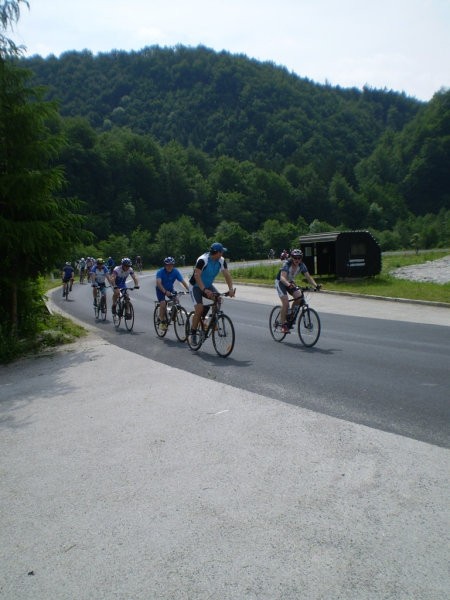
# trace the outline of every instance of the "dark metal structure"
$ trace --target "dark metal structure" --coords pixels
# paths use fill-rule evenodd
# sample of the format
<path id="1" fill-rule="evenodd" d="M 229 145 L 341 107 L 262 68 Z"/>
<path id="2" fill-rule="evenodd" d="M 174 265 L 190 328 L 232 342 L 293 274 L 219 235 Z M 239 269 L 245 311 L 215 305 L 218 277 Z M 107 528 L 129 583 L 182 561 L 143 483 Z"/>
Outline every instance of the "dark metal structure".
<path id="1" fill-rule="evenodd" d="M 300 236 L 299 240 L 304 256 L 304 263 L 312 275 L 335 275 L 341 278 L 351 278 L 372 276 L 381 273 L 381 249 L 369 231 L 345 231 L 343 232 L 329 232 Z"/>

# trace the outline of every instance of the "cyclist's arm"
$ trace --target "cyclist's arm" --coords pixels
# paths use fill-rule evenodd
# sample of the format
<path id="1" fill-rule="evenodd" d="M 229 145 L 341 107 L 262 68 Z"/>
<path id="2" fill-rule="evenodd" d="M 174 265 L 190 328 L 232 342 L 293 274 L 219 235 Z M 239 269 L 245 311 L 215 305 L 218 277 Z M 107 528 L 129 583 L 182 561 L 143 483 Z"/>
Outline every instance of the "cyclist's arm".
<path id="1" fill-rule="evenodd" d="M 233 283 L 232 278 L 228 270 L 229 269 L 224 269 L 223 272 L 224 277 L 229 289 L 229 295 L 230 297 L 234 297 L 235 293 L 233 287 Z"/>
<path id="2" fill-rule="evenodd" d="M 134 273 L 132 275 L 133 282 L 134 280 L 135 287 L 139 287 L 139 283 L 138 279 Z"/>
<path id="3" fill-rule="evenodd" d="M 162 279 L 161 278 L 157 278 L 156 281 L 156 285 L 161 292 L 161 293 L 165 294 L 169 291 L 166 289 L 165 289 L 162 283 Z"/>
<path id="4" fill-rule="evenodd" d="M 318 287 L 318 286 L 314 279 L 309 273 L 308 271 L 304 273 L 304 275 L 307 280 L 310 284 L 316 288 Z"/>

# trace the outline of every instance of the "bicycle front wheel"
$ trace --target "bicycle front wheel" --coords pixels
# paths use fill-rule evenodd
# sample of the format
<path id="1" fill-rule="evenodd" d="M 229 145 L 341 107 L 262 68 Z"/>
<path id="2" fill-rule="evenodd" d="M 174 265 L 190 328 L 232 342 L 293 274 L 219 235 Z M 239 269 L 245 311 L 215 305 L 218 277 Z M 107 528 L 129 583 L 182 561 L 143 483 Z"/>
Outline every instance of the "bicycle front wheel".
<path id="1" fill-rule="evenodd" d="M 280 342 L 285 338 L 286 334 L 282 330 L 282 324 L 280 314 L 281 310 L 279 306 L 275 306 L 272 310 L 270 314 L 269 321 L 269 325 L 270 331 L 272 336 L 275 341 Z"/>
<path id="2" fill-rule="evenodd" d="M 174 321 L 174 327 L 175 333 L 177 337 L 180 342 L 186 342 L 186 324 L 188 320 L 188 315 L 186 309 L 180 306 L 177 309 L 176 315 Z"/>
<path id="3" fill-rule="evenodd" d="M 162 322 L 160 319 L 160 315 L 159 313 L 160 309 L 159 305 L 156 305 L 154 311 L 153 318 L 154 326 L 156 333 L 158 337 L 162 338 L 167 334 L 168 326 L 164 327 Z"/>
<path id="4" fill-rule="evenodd" d="M 321 325 L 319 315 L 315 310 L 308 307 L 303 311 L 299 317 L 298 326 L 298 334 L 301 341 L 306 347 L 311 347 L 315 345 L 319 338 L 321 330 Z"/>
<path id="5" fill-rule="evenodd" d="M 217 354 L 222 357 L 226 357 L 230 355 L 234 347 L 235 341 L 235 333 L 233 324 L 231 320 L 227 315 L 222 314 L 216 317 L 216 322 L 212 325 L 213 329 L 212 334 L 213 345 Z"/>
<path id="6" fill-rule="evenodd" d="M 131 301 L 126 305 L 125 306 L 125 325 L 127 330 L 131 332 L 133 328 L 134 322 L 134 308 L 131 302 Z"/>

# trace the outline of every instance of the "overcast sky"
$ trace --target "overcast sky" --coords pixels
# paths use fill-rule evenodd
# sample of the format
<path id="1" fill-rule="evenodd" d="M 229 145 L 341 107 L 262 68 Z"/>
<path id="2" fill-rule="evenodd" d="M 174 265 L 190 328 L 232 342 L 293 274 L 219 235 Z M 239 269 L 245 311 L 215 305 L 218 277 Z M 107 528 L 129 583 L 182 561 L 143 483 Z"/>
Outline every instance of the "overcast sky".
<path id="1" fill-rule="evenodd" d="M 318 83 L 361 88 L 365 85 L 376 88 L 399 91 L 422 100 L 429 100 L 437 90 L 450 87 L 450 0 L 288 0 L 58 0 L 29 0 L 30 11 L 23 5 L 20 19 L 10 37 L 27 47 L 26 55 L 57 56 L 68 50 L 91 50 L 94 54 L 114 50 L 139 50 L 146 46 L 156 45 L 173 47 L 178 44 L 194 47 L 202 45 L 217 51 L 223 50 L 264 61 L 271 61 Z"/>

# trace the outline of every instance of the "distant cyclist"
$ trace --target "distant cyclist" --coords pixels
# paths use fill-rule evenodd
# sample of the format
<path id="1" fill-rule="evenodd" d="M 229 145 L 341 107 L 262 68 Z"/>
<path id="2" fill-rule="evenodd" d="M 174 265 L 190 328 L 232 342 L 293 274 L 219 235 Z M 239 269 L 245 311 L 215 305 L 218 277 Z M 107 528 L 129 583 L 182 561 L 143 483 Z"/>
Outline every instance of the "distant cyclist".
<path id="1" fill-rule="evenodd" d="M 103 296 L 106 292 L 106 280 L 112 285 L 112 279 L 110 275 L 107 267 L 106 267 L 102 258 L 97 258 L 96 262 L 94 266 L 91 270 L 90 275 L 91 284 L 93 289 L 94 306 L 96 306 L 96 295 L 97 287 L 99 287 Z"/>
<path id="2" fill-rule="evenodd" d="M 166 311 L 166 296 L 170 298 L 174 291 L 174 282 L 179 281 L 188 292 L 189 290 L 189 286 L 181 273 L 175 266 L 176 261 L 173 257 L 169 256 L 164 259 L 164 266 L 157 271 L 156 276 L 156 294 L 160 305 L 159 310 L 160 319 L 162 323 L 162 328 L 167 327 L 167 322 L 165 321 Z"/>
<path id="3" fill-rule="evenodd" d="M 114 288 L 113 296 L 112 301 L 112 313 L 115 314 L 116 312 L 116 304 L 120 294 L 120 290 L 127 288 L 126 281 L 130 275 L 135 283 L 135 288 L 139 288 L 139 284 L 138 279 L 135 274 L 132 268 L 132 264 L 130 258 L 122 258 L 121 264 L 117 266 L 113 269 L 112 276 L 112 284 Z"/>
<path id="4" fill-rule="evenodd" d="M 303 294 L 300 288 L 295 284 L 294 279 L 298 274 L 303 274 L 310 284 L 317 289 L 321 289 L 309 273 L 307 268 L 303 261 L 303 252 L 299 249 L 295 249 L 290 252 L 290 256 L 283 264 L 277 275 L 275 282 L 275 287 L 281 302 L 280 319 L 282 323 L 282 329 L 283 333 L 289 333 L 289 327 L 287 321 L 287 313 L 289 304 L 288 293 L 294 297 L 296 305 L 302 301 Z"/>
<path id="5" fill-rule="evenodd" d="M 63 285 L 68 282 L 69 286 L 69 291 L 72 291 L 72 288 L 74 280 L 74 269 L 69 261 L 67 261 L 62 269 L 61 274 Z M 64 295 L 64 286 L 63 288 L 63 297 Z"/>

